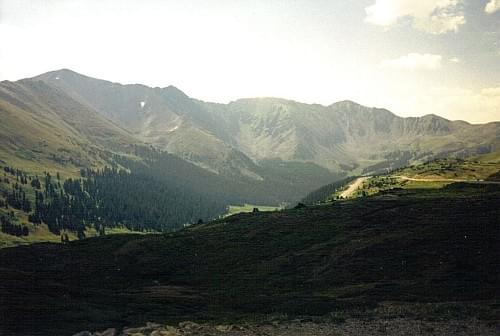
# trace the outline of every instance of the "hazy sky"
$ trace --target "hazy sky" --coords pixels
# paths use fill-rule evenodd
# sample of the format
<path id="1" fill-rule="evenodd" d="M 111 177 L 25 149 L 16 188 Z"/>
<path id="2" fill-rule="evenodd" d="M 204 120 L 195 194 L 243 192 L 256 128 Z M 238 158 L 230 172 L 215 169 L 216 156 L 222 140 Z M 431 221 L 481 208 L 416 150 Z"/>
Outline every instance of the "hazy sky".
<path id="1" fill-rule="evenodd" d="M 500 120 L 500 0 L 252 0 L 181 0 L 177 1 L 85 0 L 0 0 L 0 80 L 15 80 L 62 68 L 68 68 L 87 75 L 123 83 L 139 83 L 160 87 L 174 85 L 193 97 L 209 101 L 226 102 L 244 97 L 275 96 L 311 103 L 331 104 L 336 101 L 348 99 L 370 106 L 386 107 L 401 116 L 416 116 L 433 113 L 452 119 L 462 119 L 474 122 Z"/>

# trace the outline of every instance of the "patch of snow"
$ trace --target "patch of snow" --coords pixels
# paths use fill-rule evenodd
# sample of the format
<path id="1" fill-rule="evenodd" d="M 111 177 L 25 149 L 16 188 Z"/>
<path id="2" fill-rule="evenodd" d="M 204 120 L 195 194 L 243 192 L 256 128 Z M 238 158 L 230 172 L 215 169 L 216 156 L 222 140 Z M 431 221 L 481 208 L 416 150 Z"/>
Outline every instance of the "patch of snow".
<path id="1" fill-rule="evenodd" d="M 57 77 L 54 78 L 57 80 L 61 79 L 57 76 Z"/>
<path id="2" fill-rule="evenodd" d="M 178 129 L 180 127 L 178 125 L 168 130 L 168 132 L 172 132 Z"/>
<path id="3" fill-rule="evenodd" d="M 140 103 L 141 108 L 144 108 L 145 104 L 144 100 L 143 102 L 142 100 Z"/>

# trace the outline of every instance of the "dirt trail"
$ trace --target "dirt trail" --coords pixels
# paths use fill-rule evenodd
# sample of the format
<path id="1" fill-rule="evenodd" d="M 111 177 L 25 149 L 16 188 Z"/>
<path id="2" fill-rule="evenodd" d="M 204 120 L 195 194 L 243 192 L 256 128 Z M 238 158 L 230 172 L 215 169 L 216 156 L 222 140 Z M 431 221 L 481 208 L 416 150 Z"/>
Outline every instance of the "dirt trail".
<path id="1" fill-rule="evenodd" d="M 432 178 L 414 178 L 406 176 L 397 175 L 393 177 L 399 178 L 405 180 L 421 182 L 462 182 L 466 183 L 483 184 L 500 184 L 500 182 L 496 181 L 475 180 L 457 179 Z"/>
<path id="2" fill-rule="evenodd" d="M 347 198 L 351 197 L 354 192 L 361 186 L 363 182 L 369 178 L 370 177 L 359 177 L 350 184 L 348 188 L 339 195 L 339 196 L 343 198 Z"/>

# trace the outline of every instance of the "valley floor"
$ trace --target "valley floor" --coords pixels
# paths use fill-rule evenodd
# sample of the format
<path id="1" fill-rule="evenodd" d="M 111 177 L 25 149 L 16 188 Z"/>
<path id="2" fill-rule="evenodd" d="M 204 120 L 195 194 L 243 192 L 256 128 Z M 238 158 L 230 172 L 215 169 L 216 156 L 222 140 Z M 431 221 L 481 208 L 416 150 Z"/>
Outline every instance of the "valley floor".
<path id="1" fill-rule="evenodd" d="M 150 323 L 143 327 L 124 329 L 121 333 L 114 329 L 109 329 L 103 332 L 87 333 L 83 332 L 75 335 L 82 336 L 111 336 L 120 335 L 127 336 L 131 335 L 138 336 L 206 336 L 210 335 L 217 336 L 259 336 L 263 335 L 270 336 L 383 336 L 399 335 L 416 336 L 437 335 L 448 336 L 483 335 L 483 336 L 498 335 L 500 328 L 500 323 L 488 323 L 472 319 L 468 320 L 436 321 L 428 321 L 403 318 L 396 318 L 392 319 L 377 319 L 373 320 L 361 319 L 349 319 L 342 323 L 328 322 L 316 322 L 309 320 L 296 320 L 284 322 L 274 321 L 263 324 L 219 325 L 198 324 L 193 322 L 181 322 L 177 327 Z"/>

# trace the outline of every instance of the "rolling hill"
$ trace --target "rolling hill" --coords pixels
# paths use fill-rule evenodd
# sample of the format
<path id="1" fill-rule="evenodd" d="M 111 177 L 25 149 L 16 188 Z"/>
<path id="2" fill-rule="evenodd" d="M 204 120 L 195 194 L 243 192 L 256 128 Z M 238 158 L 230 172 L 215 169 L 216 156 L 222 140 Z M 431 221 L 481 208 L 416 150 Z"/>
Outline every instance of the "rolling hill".
<path id="1" fill-rule="evenodd" d="M 302 201 L 307 204 L 330 202 L 340 198 L 349 198 L 362 197 L 397 188 L 409 189 L 422 188 L 441 188 L 447 185 L 457 182 L 476 184 L 500 184 L 500 151 L 470 157 L 466 159 L 454 158 L 444 158 L 436 159 L 420 164 L 399 168 L 389 172 L 372 176 L 352 176 L 323 186 L 308 194 Z"/>
<path id="2" fill-rule="evenodd" d="M 254 321 L 274 313 L 292 317 L 300 316 L 363 316 L 368 318 L 384 307 L 393 307 L 393 317 L 409 313 L 400 307 L 420 307 L 419 317 L 433 319 L 476 318 L 494 321 L 498 316 L 498 290 L 500 191 L 498 186 L 455 184 L 440 190 L 397 190 L 377 196 L 339 202 L 334 204 L 273 212 L 239 214 L 209 223 L 193 226 L 175 233 L 159 235 L 118 235 L 87 239 L 66 244 L 45 243 L 0 250 L 0 331 L 9 334 L 65 335 L 82 330 L 101 330 L 111 327 L 142 325 L 147 321 L 167 323 L 189 320 L 218 322 L 225 321 Z"/>

